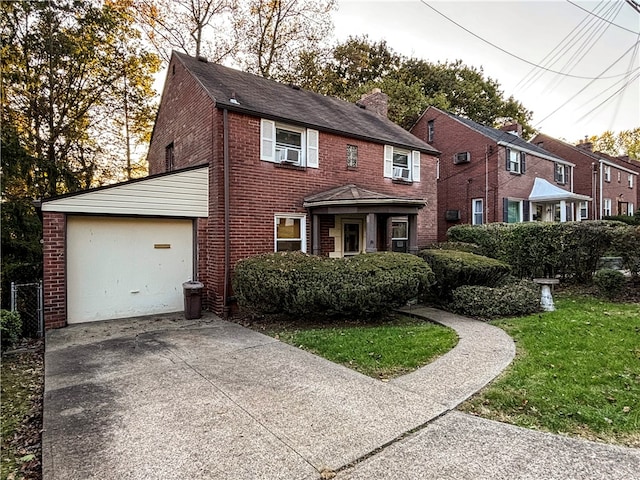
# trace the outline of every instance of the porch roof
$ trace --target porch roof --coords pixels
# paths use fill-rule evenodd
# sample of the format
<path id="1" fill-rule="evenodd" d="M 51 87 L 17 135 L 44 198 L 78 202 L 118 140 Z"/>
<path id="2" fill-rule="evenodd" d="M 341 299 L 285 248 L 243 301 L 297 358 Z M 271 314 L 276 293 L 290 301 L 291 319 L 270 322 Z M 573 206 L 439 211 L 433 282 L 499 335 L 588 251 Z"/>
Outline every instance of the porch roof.
<path id="1" fill-rule="evenodd" d="M 424 207 L 426 203 L 424 199 L 418 198 L 397 197 L 365 189 L 352 184 L 348 184 L 309 196 L 304 199 L 304 208 L 310 208 L 336 206 L 398 206 L 420 208 Z"/>
<path id="2" fill-rule="evenodd" d="M 541 178 L 535 178 L 534 184 L 529 199 L 531 201 L 538 202 L 567 201 L 571 202 L 576 201 L 591 201 L 592 197 L 571 192 L 558 187 L 552 184 L 546 180 Z"/>

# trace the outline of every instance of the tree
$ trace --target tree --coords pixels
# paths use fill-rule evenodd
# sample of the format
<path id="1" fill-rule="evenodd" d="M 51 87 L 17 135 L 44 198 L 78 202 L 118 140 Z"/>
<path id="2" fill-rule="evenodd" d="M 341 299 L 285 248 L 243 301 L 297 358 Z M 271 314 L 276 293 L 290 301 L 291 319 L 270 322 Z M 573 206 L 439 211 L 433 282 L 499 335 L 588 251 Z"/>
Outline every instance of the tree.
<path id="1" fill-rule="evenodd" d="M 238 0 L 126 0 L 131 4 L 131 8 L 136 14 L 137 21 L 149 40 L 163 60 L 168 62 L 173 48 L 195 57 L 206 56 L 212 61 L 218 63 L 236 52 L 237 44 L 232 30 L 228 28 L 238 8 Z"/>
<path id="2" fill-rule="evenodd" d="M 337 5 L 335 0 L 245 0 L 235 22 L 235 26 L 239 47 L 238 59 L 246 70 L 260 75 L 266 78 L 283 79 L 293 70 L 296 60 L 302 52 L 319 50 L 324 40 L 329 37 L 333 27 L 330 15 Z"/>
<path id="3" fill-rule="evenodd" d="M 107 1 L 101 7 L 88 0 L 62 0 L 55 2 L 3 2 L 2 91 L 3 114 L 9 114 L 22 147 L 32 160 L 33 182 L 28 193 L 35 199 L 77 190 L 109 180 L 118 172 L 113 167 L 118 144 L 107 144 L 114 138 L 107 138 L 122 111 L 124 71 L 134 72 L 126 83 L 127 100 L 134 129 L 148 130 L 150 126 L 142 113 L 151 107 L 153 74 L 157 69 L 157 58 L 146 53 L 134 43 L 137 33 L 131 26 L 132 20 L 116 1 Z"/>
<path id="4" fill-rule="evenodd" d="M 593 144 L 594 151 L 599 151 L 614 156 L 626 155 L 633 159 L 640 161 L 640 127 L 634 129 L 621 131 L 617 134 L 612 131 L 606 131 L 601 134 L 590 137 L 587 140 Z"/>

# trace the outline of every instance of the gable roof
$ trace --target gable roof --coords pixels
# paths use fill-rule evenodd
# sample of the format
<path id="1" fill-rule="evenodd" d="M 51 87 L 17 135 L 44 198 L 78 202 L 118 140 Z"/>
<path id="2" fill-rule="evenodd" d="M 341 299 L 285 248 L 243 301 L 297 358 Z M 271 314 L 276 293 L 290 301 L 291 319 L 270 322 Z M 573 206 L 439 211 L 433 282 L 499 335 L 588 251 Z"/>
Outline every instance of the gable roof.
<path id="1" fill-rule="evenodd" d="M 514 134 L 491 127 L 486 126 L 471 120 L 437 108 L 430 105 L 430 108 L 434 109 L 444 114 L 486 137 L 499 145 L 508 146 L 512 146 L 515 148 L 545 159 L 564 164 L 575 166 L 574 164 L 534 144 L 529 142 Z"/>
<path id="2" fill-rule="evenodd" d="M 220 65 L 200 60 L 174 50 L 173 54 L 196 79 L 215 102 L 217 107 L 279 121 L 289 122 L 320 130 L 374 142 L 408 148 L 435 155 L 441 153 L 428 144 L 388 119 L 355 104 L 309 91 Z"/>

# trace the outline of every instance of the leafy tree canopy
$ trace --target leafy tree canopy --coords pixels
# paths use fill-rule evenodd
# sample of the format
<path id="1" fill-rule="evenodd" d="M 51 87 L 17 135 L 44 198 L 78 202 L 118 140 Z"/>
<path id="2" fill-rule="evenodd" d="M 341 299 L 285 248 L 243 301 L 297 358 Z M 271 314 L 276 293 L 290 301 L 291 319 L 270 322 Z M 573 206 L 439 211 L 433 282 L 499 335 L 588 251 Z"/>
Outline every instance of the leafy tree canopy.
<path id="1" fill-rule="evenodd" d="M 599 151 L 614 156 L 626 155 L 635 160 L 640 161 L 640 127 L 634 129 L 621 131 L 616 134 L 612 131 L 606 131 L 599 135 L 590 136 L 587 140 L 593 144 L 594 151 Z"/>

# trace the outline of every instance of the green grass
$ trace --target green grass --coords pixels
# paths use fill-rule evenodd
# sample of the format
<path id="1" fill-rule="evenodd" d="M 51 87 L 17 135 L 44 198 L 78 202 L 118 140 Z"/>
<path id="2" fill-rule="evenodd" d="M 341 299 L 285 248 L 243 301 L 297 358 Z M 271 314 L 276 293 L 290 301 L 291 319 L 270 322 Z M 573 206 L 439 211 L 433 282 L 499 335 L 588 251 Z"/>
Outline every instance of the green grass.
<path id="1" fill-rule="evenodd" d="M 435 324 L 414 319 L 405 316 L 401 316 L 388 323 L 371 326 L 355 326 L 333 327 L 278 331 L 277 337 L 283 341 L 306 350 L 375 378 L 386 379 L 404 374 L 424 365 L 453 348 L 457 342 L 457 336 L 453 330 Z"/>
<path id="2" fill-rule="evenodd" d="M 0 479 L 15 478 L 39 478 L 40 466 L 40 443 L 41 415 L 43 384 L 43 355 L 42 342 L 22 353 L 4 354 L 2 358 L 1 397 L 1 413 L 2 459 L 0 471 Z"/>
<path id="3" fill-rule="evenodd" d="M 557 295 L 555 312 L 491 322 L 513 337 L 517 345 L 517 355 L 515 361 L 499 379 L 462 406 L 462 410 L 516 425 L 640 447 L 640 305 L 612 303 L 593 298 L 570 295 Z"/>

